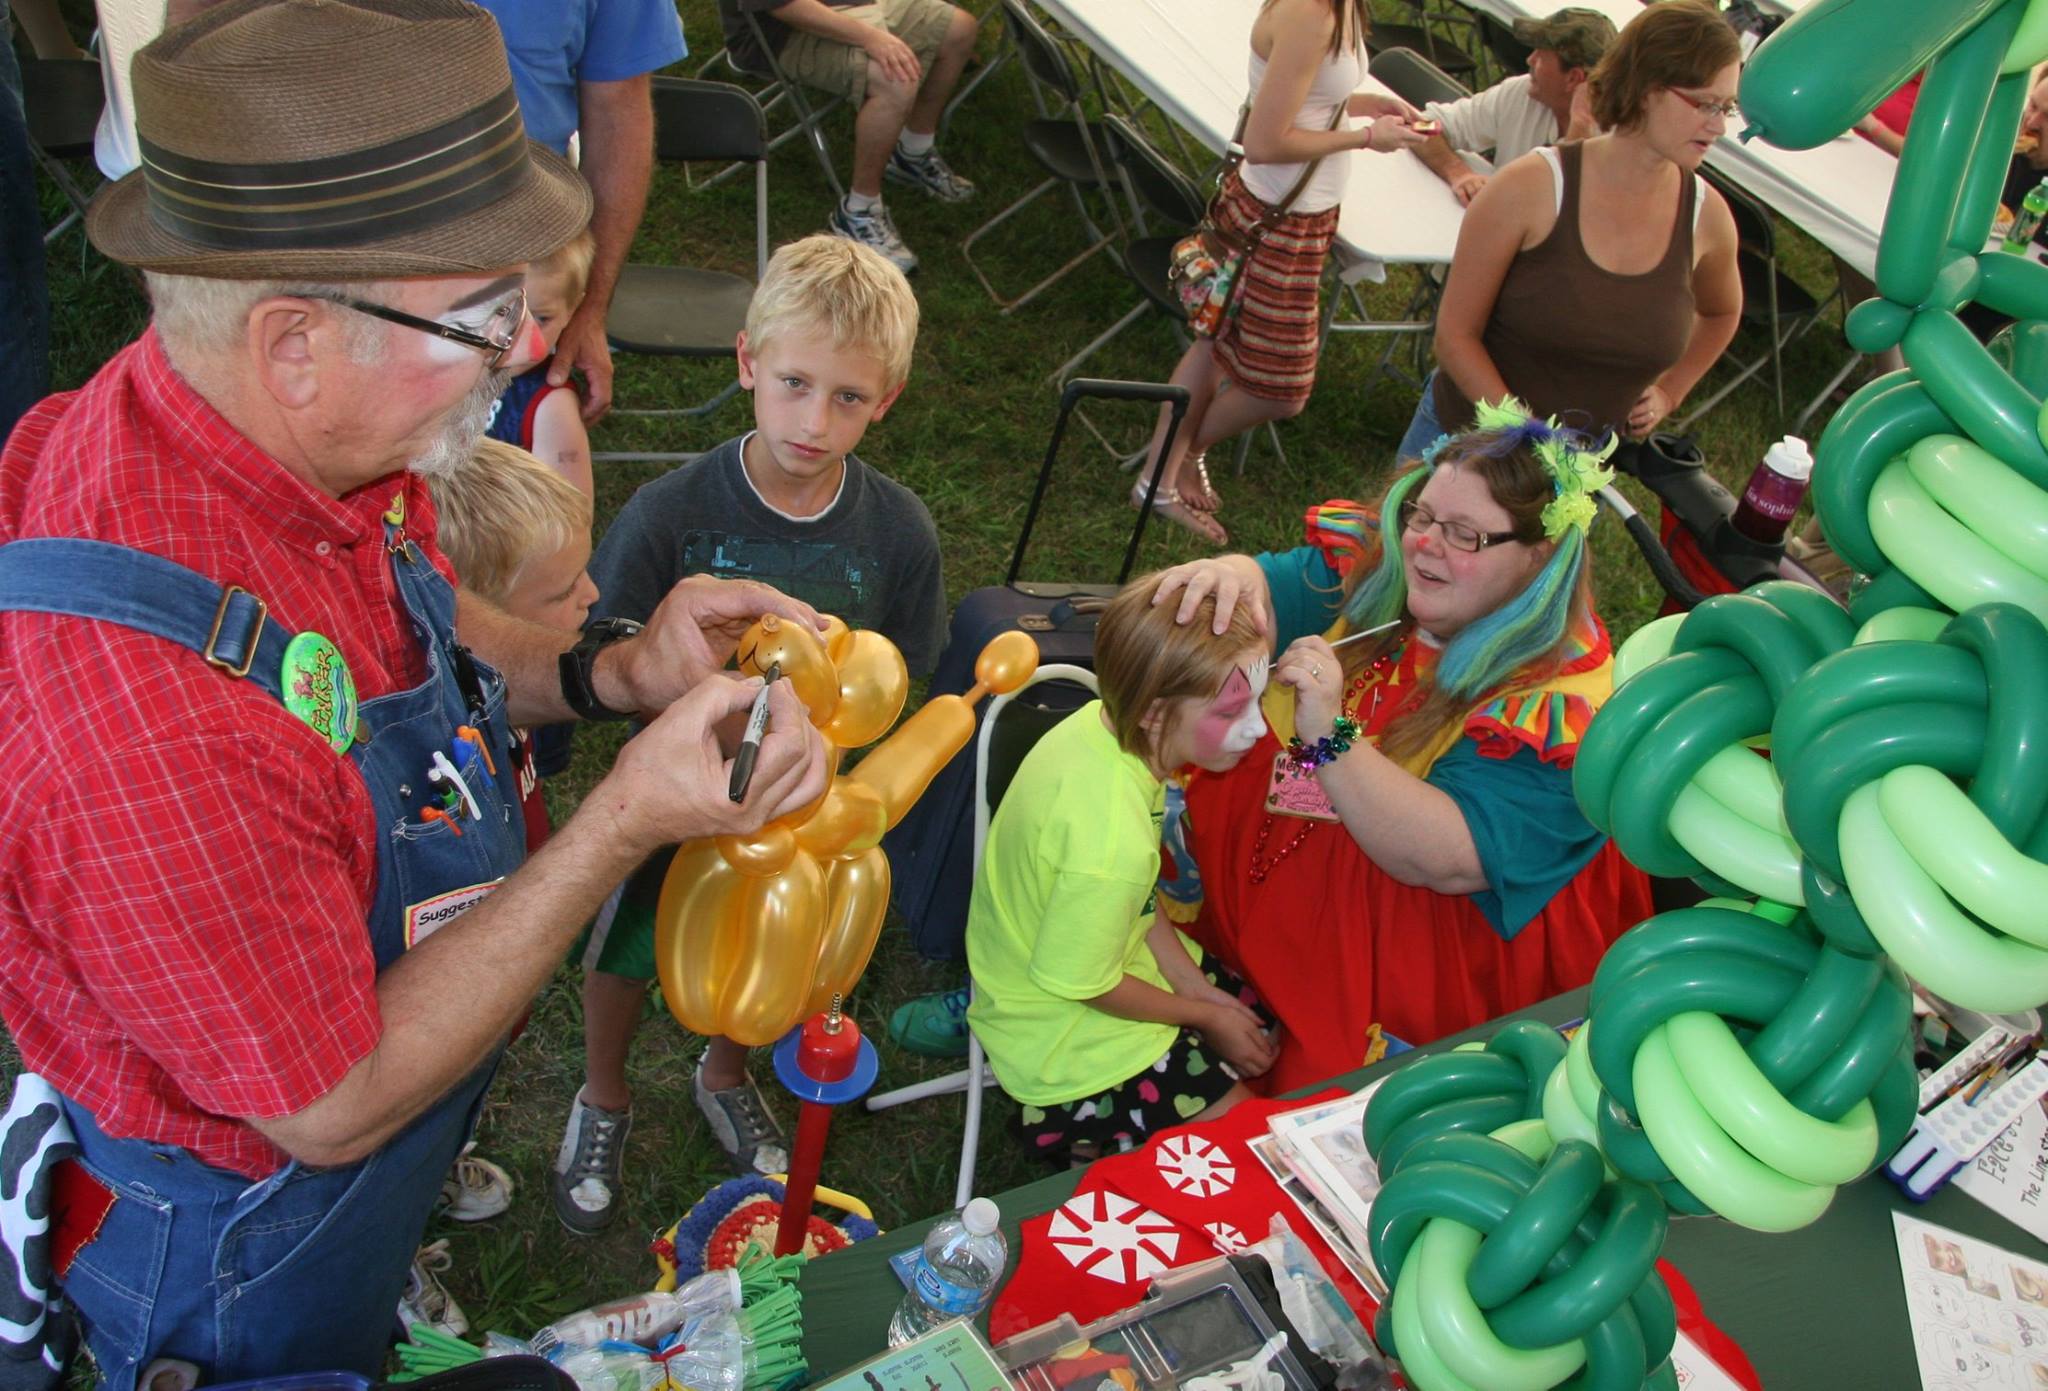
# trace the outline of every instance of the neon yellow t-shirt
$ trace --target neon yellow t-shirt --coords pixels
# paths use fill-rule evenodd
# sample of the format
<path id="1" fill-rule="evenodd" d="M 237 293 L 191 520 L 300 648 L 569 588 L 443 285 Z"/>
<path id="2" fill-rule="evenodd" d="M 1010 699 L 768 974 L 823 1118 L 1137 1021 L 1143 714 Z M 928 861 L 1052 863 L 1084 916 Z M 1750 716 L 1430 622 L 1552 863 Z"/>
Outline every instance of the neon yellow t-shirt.
<path id="1" fill-rule="evenodd" d="M 1169 990 L 1144 939 L 1152 921 L 1152 892 L 1159 873 L 1163 787 L 1138 758 L 1121 750 L 1102 721 L 1100 701 L 1087 704 L 1046 734 L 1028 754 L 993 817 L 970 904 L 966 940 L 975 993 L 968 1017 L 1004 1090 L 1019 1102 L 1042 1107 L 1083 1099 L 1137 1075 L 1166 1053 L 1179 1032 L 1174 1025 L 1124 1020 L 1083 1003 L 1112 989 L 1125 974 Z"/>

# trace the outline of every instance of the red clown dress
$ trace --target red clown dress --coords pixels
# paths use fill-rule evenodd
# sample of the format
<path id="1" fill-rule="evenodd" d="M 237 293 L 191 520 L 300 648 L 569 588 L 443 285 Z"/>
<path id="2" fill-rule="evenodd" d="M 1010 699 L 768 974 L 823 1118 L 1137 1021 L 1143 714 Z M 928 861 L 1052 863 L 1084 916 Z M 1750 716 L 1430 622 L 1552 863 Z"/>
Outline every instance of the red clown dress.
<path id="1" fill-rule="evenodd" d="M 1611 688 L 1611 648 L 1604 627 L 1591 616 L 1568 636 L 1565 659 L 1555 671 L 1509 678 L 1409 767 L 1456 801 L 1472 833 L 1490 888 L 1467 897 L 1401 883 L 1373 862 L 1334 818 L 1313 782 L 1276 782 L 1284 736 L 1292 730 L 1292 691 L 1275 685 L 1266 699 L 1270 730 L 1229 774 L 1197 774 L 1186 787 L 1186 847 L 1200 876 L 1201 903 L 1190 933 L 1251 983 L 1284 1025 L 1280 1058 L 1259 1089 L 1291 1089 L 1353 1069 L 1377 1055 L 1383 1034 L 1413 1044 L 1430 1041 L 1587 983 L 1611 940 L 1652 913 L 1648 880 L 1586 822 L 1571 796 L 1569 771 L 1580 737 Z M 1327 623 L 1337 598 L 1338 574 L 1323 551 L 1306 549 L 1258 558 L 1272 593 L 1279 649 L 1306 631 L 1343 632 Z M 1373 741 L 1418 695 L 1436 652 L 1412 637 L 1350 681 L 1345 709 Z M 1165 897 L 1175 917 L 1191 895 L 1184 884 Z"/>

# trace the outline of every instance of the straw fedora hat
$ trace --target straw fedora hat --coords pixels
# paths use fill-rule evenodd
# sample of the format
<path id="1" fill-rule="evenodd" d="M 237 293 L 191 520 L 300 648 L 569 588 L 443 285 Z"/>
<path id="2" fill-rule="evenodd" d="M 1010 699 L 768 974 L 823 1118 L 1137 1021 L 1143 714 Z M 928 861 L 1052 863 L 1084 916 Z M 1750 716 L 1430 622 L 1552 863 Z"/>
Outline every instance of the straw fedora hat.
<path id="1" fill-rule="evenodd" d="M 88 213 L 90 240 L 109 257 L 140 268 L 224 279 L 374 279 L 487 271 L 539 258 L 562 245 L 587 224 L 592 202 L 582 179 L 564 159 L 526 139 L 498 26 L 486 12 L 460 0 L 229 0 L 166 32 L 136 54 L 131 67 L 142 168 L 100 191 Z"/>

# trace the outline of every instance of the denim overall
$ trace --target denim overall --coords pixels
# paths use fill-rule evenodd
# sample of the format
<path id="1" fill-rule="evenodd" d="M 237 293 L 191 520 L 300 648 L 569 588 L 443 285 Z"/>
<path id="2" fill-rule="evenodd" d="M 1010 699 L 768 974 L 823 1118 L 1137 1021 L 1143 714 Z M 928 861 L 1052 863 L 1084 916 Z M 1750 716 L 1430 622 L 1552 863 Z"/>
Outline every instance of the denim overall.
<path id="1" fill-rule="evenodd" d="M 64 1291 L 85 1322 L 88 1345 L 113 1391 L 131 1391 L 140 1367 L 159 1355 L 193 1361 L 211 1382 L 323 1369 L 379 1374 L 414 1250 L 450 1166 L 469 1134 L 495 1063 L 494 1056 L 369 1158 L 351 1166 L 318 1170 L 294 1161 L 258 1181 L 207 1165 L 179 1147 L 106 1136 L 85 1109 L 66 1100 L 66 1116 L 81 1146 L 80 1164 L 117 1196 L 96 1237 L 81 1250 L 63 1279 Z M 400 593 L 428 660 L 421 685 L 363 702 L 350 756 L 371 793 L 380 834 L 376 898 L 365 929 L 380 972 L 408 949 L 408 907 L 503 878 L 524 858 L 524 840 L 500 676 L 455 645 L 453 590 L 423 554 L 387 518 L 387 540 Z M 265 618 L 257 598 L 140 551 L 83 540 L 35 539 L 0 546 L 0 609 L 56 612 L 135 627 L 199 651 L 233 680 L 236 670 L 278 697 L 281 657 L 291 634 Z M 482 813 L 478 820 L 457 812 L 463 834 L 419 811 L 437 799 L 426 774 L 436 751 L 450 754 L 458 724 L 484 732 L 497 775 L 476 762 L 465 777 Z"/>

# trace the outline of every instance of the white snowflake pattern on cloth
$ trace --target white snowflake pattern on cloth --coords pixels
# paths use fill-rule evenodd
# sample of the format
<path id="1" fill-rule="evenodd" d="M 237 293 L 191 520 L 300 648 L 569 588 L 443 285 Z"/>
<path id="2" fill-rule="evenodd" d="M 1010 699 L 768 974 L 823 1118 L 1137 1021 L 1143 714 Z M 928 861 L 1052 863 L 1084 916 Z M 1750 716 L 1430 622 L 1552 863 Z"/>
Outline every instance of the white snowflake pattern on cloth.
<path id="1" fill-rule="evenodd" d="M 1202 1199 L 1217 1197 L 1231 1190 L 1236 1180 L 1236 1163 L 1220 1146 L 1200 1136 L 1183 1134 L 1168 1137 L 1159 1144 L 1155 1162 L 1164 1181 L 1176 1192 Z"/>
<path id="2" fill-rule="evenodd" d="M 1131 1284 L 1159 1273 L 1173 1266 L 1179 1254 L 1180 1234 L 1174 1223 L 1120 1194 L 1103 1190 L 1073 1197 L 1057 1209 L 1047 1227 L 1047 1238 L 1076 1269 L 1116 1284 Z"/>
<path id="3" fill-rule="evenodd" d="M 1242 1231 L 1228 1222 L 1218 1221 L 1206 1224 L 1203 1229 L 1211 1238 L 1220 1252 L 1227 1255 L 1243 1250 L 1248 1244 Z"/>

